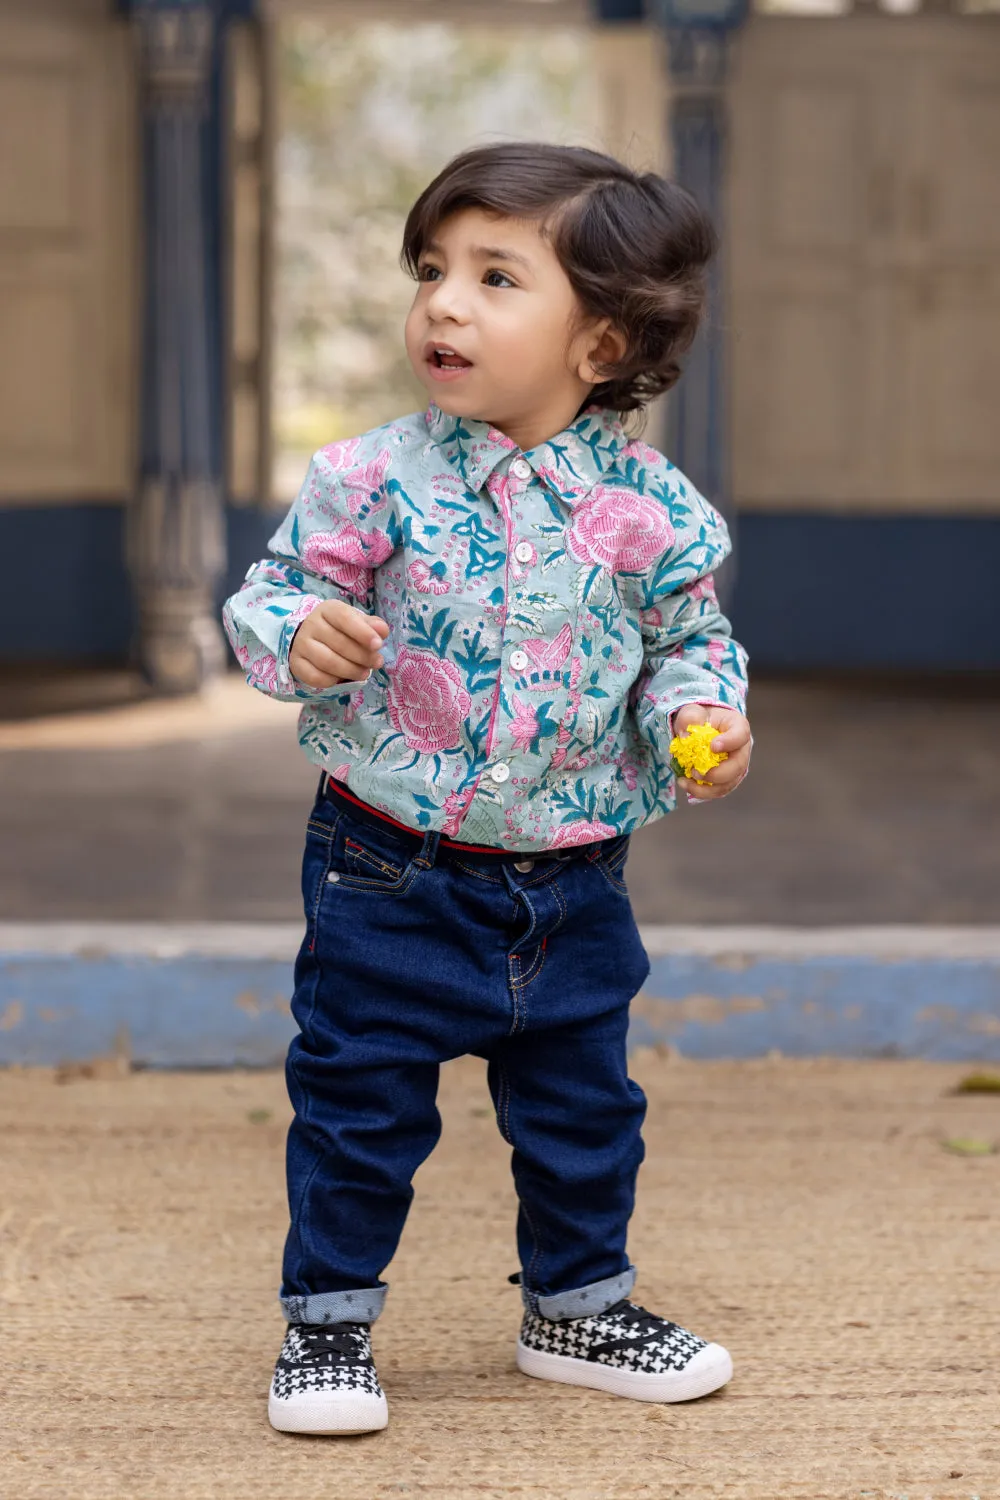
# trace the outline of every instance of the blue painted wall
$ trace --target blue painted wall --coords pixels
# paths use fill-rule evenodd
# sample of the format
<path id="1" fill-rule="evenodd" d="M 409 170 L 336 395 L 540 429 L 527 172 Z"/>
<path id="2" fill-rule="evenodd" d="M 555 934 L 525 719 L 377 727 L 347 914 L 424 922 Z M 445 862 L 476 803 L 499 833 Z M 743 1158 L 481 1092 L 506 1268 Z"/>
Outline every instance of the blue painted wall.
<path id="1" fill-rule="evenodd" d="M 737 566 L 734 592 L 729 605 L 738 636 L 746 643 L 756 669 L 814 669 L 983 670 L 1000 668 L 1000 610 L 997 581 L 1000 576 L 1000 517 L 790 515 L 741 513 L 737 522 Z"/>
<path id="2" fill-rule="evenodd" d="M 996 602 L 1000 572 L 1000 517 L 852 517 L 827 515 L 742 513 L 737 522 L 737 571 L 728 607 L 756 670 L 995 670 L 1000 668 L 1000 608 Z M 0 554 L 6 561 L 0 660 L 125 658 L 131 637 L 132 610 L 123 558 L 123 509 L 116 504 L 0 509 Z M 279 515 L 250 508 L 228 510 L 229 566 L 219 592 L 220 600 L 238 586 L 251 562 L 263 556 Z M 45 610 L 39 610 L 39 578 L 44 577 Z"/>
<path id="3" fill-rule="evenodd" d="M 889 961 L 865 956 L 749 958 L 736 969 L 709 956 L 680 953 L 653 958 L 650 980 L 633 1004 L 630 1045 L 670 1044 L 692 1058 L 756 1057 L 777 1049 L 790 1056 L 907 1057 L 993 1062 L 1000 1058 L 1000 963 L 996 958 Z M 51 1064 L 126 1051 L 137 1064 L 165 1067 L 277 1065 L 296 1029 L 289 1013 L 292 961 L 184 954 L 171 959 L 104 951 L 96 941 L 80 953 L 0 950 L 0 1064 Z"/>
<path id="4" fill-rule="evenodd" d="M 0 666 L 5 662 L 126 660 L 135 623 L 131 587 L 124 561 L 125 509 L 116 503 L 0 508 L 0 555 L 5 562 L 0 643 Z M 266 542 L 276 528 L 280 513 L 231 507 L 227 514 L 229 563 L 218 591 L 219 603 L 239 586 L 251 562 L 266 554 Z"/>

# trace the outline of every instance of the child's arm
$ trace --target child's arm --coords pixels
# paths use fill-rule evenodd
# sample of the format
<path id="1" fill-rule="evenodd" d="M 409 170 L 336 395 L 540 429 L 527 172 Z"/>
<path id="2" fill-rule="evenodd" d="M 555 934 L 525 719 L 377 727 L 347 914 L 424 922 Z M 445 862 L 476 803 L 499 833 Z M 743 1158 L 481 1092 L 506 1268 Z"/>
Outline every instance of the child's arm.
<path id="1" fill-rule="evenodd" d="M 396 550 L 395 519 L 386 531 L 359 517 L 368 508 L 359 504 L 357 520 L 347 503 L 334 448 L 316 453 L 296 502 L 269 544 L 273 557 L 252 566 L 240 591 L 224 604 L 223 620 L 228 638 L 252 686 L 282 702 L 336 696 L 359 686 L 379 660 L 378 653 L 389 627 L 374 615 L 374 570 Z"/>
<path id="2" fill-rule="evenodd" d="M 695 723 L 710 722 L 721 730 L 711 747 L 729 757 L 706 777 L 707 786 L 682 778 L 678 784 L 690 797 L 700 801 L 727 795 L 746 775 L 752 741 L 745 713 L 747 652 L 732 638 L 731 625 L 718 606 L 711 574 L 730 552 L 729 534 L 720 516 L 689 485 L 678 513 L 683 519 L 666 554 L 647 579 L 642 629 L 646 669 L 635 712 L 641 732 L 664 762 L 669 761 L 669 740 Z"/>

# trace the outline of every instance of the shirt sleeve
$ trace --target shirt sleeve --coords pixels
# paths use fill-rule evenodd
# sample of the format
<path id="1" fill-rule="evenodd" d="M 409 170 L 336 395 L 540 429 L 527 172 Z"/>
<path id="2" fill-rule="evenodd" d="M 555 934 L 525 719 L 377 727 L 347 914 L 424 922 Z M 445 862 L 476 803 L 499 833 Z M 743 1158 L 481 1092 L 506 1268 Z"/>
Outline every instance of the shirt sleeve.
<path id="1" fill-rule="evenodd" d="M 297 500 L 268 544 L 271 557 L 251 566 L 241 589 L 223 605 L 223 623 L 229 640 L 251 686 L 280 701 L 310 701 L 335 698 L 358 689 L 366 680 L 340 683 L 325 689 L 310 688 L 292 676 L 287 662 L 297 628 L 321 602 L 338 599 L 372 614 L 374 610 L 374 571 L 392 555 L 398 540 L 392 518 L 386 531 L 373 523 L 369 511 L 379 509 L 384 500 L 365 502 L 361 491 L 348 492 L 335 466 L 337 446 L 314 455 Z"/>
<path id="2" fill-rule="evenodd" d="M 666 760 L 674 713 L 685 704 L 721 705 L 745 714 L 747 687 L 747 653 L 732 637 L 731 624 L 718 606 L 712 572 L 732 550 L 728 531 L 720 515 L 688 485 L 676 513 L 681 520 L 669 548 L 647 580 L 642 620 L 644 669 L 639 688 L 636 717 L 642 734 Z"/>

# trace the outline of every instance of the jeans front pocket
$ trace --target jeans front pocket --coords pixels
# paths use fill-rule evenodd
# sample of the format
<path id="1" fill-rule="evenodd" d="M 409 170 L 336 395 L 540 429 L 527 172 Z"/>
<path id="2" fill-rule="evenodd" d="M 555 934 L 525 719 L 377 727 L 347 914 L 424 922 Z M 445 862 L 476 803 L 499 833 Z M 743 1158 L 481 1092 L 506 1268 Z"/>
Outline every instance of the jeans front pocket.
<path id="1" fill-rule="evenodd" d="M 608 840 L 606 845 L 601 848 L 594 861 L 601 872 L 612 886 L 619 892 L 628 895 L 624 877 L 624 869 L 630 849 L 630 836 L 627 834 L 615 839 Z"/>
<path id="2" fill-rule="evenodd" d="M 309 836 L 327 840 L 327 855 L 319 902 L 329 890 L 363 892 L 387 895 L 402 895 L 408 890 L 423 867 L 419 859 L 419 847 L 414 843 L 394 836 L 391 829 L 375 828 L 337 809 L 328 824 L 323 816 L 310 818 Z"/>

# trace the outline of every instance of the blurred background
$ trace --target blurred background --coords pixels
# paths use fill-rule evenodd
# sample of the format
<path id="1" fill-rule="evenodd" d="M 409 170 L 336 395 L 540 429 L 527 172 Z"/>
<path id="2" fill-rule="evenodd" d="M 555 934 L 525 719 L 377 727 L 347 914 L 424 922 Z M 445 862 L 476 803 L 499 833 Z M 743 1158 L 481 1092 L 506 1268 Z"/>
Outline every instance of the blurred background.
<path id="1" fill-rule="evenodd" d="M 295 710 L 254 695 L 225 659 L 217 607 L 260 555 L 316 447 L 422 405 L 405 365 L 401 324 L 412 290 L 397 261 L 403 215 L 419 190 L 452 154 L 475 141 L 524 137 L 596 146 L 681 179 L 712 211 L 724 235 L 709 317 L 679 391 L 650 413 L 646 431 L 728 515 L 736 547 L 722 582 L 735 629 L 752 655 L 755 772 L 727 804 L 684 810 L 636 836 L 630 884 L 643 923 L 995 923 L 1000 882 L 1000 692 L 1000 0 L 601 0 L 31 0 L 0 0 L 0 718 L 0 919 L 297 920 L 302 827 L 316 777 L 295 744 Z"/>

